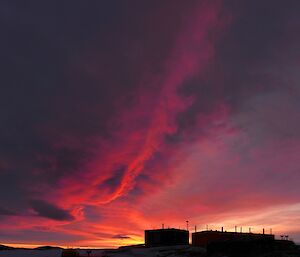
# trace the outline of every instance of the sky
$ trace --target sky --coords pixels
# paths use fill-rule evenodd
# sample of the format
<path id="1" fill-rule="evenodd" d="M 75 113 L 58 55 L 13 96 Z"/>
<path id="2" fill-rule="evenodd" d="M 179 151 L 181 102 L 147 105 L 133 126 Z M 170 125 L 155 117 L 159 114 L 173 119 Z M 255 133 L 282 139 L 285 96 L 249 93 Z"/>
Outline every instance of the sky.
<path id="1" fill-rule="evenodd" d="M 1 53 L 0 101 L 0 243 L 15 245 L 51 245 L 104 248 L 143 243 L 144 230 L 162 227 L 186 228 L 187 219 L 190 230 L 215 229 L 234 231 L 235 226 L 261 233 L 263 228 L 277 235 L 286 234 L 300 243 L 300 48 L 300 2 L 296 0 L 229 1 L 215 0 L 180 0 L 26 1 L 5 0 L 0 2 Z"/>

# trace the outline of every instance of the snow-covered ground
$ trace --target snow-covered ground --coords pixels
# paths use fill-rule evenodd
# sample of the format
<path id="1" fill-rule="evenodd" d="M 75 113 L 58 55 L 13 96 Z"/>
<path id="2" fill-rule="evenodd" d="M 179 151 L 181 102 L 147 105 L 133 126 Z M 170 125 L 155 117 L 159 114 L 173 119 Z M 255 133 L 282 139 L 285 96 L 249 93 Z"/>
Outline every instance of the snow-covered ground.
<path id="1" fill-rule="evenodd" d="M 92 250 L 92 254 L 89 256 L 118 257 L 163 257 L 168 256 L 168 257 L 191 256 L 196 256 L 200 257 L 204 255 L 205 250 L 201 248 L 186 246 L 175 246 L 173 247 L 165 247 L 143 248 L 124 248 L 113 250 Z M 62 250 L 42 250 L 44 251 L 38 250 L 4 250 L 0 252 L 0 257 L 60 257 Z M 86 250 L 80 250 L 80 256 L 87 256 Z"/>
<path id="2" fill-rule="evenodd" d="M 144 248 L 124 248 L 113 250 L 92 250 L 92 254 L 89 256 L 106 257 L 196 257 L 202 257 L 206 256 L 204 249 L 199 247 L 183 246 L 175 246 L 173 247 L 166 247 Z M 44 251 L 36 250 L 4 250 L 0 252 L 0 257 L 61 257 L 62 250 L 42 250 Z M 299 257 L 300 255 L 296 253 L 292 254 L 283 253 L 279 253 L 275 254 L 271 253 L 269 254 L 261 255 L 259 256 L 270 257 L 278 256 L 285 257 Z M 86 250 L 80 250 L 80 256 L 87 256 Z M 219 254 L 215 256 L 220 256 Z"/>
<path id="3" fill-rule="evenodd" d="M 196 256 L 200 257 L 204 255 L 205 251 L 204 249 L 199 247 L 185 246 L 169 246 L 168 247 L 164 247 L 142 248 L 129 248 L 119 249 L 115 251 L 105 251 L 104 254 L 107 257 L 164 257 L 168 256 L 169 257 Z"/>
<path id="4" fill-rule="evenodd" d="M 4 250 L 0 251 L 0 256 L 3 257 L 60 257 L 61 255 L 61 250 L 46 250 L 42 251 L 38 250 Z"/>
<path id="5" fill-rule="evenodd" d="M 4 250 L 0 251 L 0 257 L 61 257 L 61 254 L 62 250 Z M 95 255 L 100 256 L 102 255 L 103 251 L 104 250 L 93 250 L 92 253 L 93 253 L 91 256 Z M 80 250 L 79 253 L 83 256 L 87 256 L 86 250 Z"/>

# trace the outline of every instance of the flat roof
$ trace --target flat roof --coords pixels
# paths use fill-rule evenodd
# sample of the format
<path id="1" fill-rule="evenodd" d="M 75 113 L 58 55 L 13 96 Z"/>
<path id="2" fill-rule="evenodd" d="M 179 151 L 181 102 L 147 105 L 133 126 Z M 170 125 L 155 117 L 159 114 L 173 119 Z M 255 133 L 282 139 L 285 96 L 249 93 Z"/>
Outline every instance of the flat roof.
<path id="1" fill-rule="evenodd" d="M 182 232 L 185 231 L 183 232 L 188 232 L 188 230 L 179 229 L 173 228 L 160 228 L 162 229 L 157 229 L 145 230 L 145 232 L 148 231 L 154 232 L 163 231 L 177 231 L 180 232 L 178 231 Z"/>
<path id="2" fill-rule="evenodd" d="M 210 233 L 212 233 L 226 234 L 243 235 L 258 235 L 271 236 L 275 236 L 272 234 L 266 234 L 268 233 L 263 234 L 263 233 L 241 232 L 226 231 L 210 230 L 205 230 L 201 231 L 193 232 L 192 234 Z"/>

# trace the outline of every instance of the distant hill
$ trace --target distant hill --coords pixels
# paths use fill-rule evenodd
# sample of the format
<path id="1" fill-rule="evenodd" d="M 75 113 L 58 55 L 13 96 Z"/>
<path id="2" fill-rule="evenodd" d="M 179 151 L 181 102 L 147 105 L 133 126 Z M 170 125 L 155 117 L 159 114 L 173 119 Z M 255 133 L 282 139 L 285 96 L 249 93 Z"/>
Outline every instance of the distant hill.
<path id="1" fill-rule="evenodd" d="M 34 250 L 59 250 L 64 249 L 60 247 L 46 246 L 41 246 L 39 247 L 34 248 Z"/>
<path id="2" fill-rule="evenodd" d="M 16 249 L 14 247 L 4 246 L 6 245 L 0 245 L 0 250 L 11 250 Z"/>
<path id="3" fill-rule="evenodd" d="M 16 249 L 22 250 L 20 249 L 25 250 L 59 250 L 64 249 L 60 247 L 48 246 L 42 246 L 31 249 L 27 248 L 17 248 L 4 245 L 0 245 L 0 251 L 3 250 L 18 250 Z"/>

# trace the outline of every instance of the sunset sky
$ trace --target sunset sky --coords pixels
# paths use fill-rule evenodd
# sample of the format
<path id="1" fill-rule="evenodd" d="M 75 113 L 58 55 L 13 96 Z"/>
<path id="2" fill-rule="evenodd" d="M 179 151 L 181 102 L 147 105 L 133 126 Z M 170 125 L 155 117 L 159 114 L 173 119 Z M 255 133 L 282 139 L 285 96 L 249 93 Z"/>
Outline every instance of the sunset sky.
<path id="1" fill-rule="evenodd" d="M 300 0 L 227 1 L 215 0 L 116 0 L 90 1 L 17 1 L 5 0 L 0 3 L 1 52 L 0 102 L 0 244 L 51 245 L 93 247 L 116 247 L 122 245 L 143 243 L 143 230 L 159 228 L 163 222 L 166 227 L 185 228 L 188 219 L 191 231 L 196 224 L 199 231 L 208 228 L 234 231 L 235 226 L 242 226 L 245 232 L 250 226 L 253 232 L 272 231 L 277 235 L 285 233 L 300 243 Z"/>

